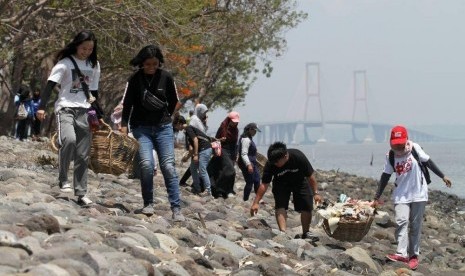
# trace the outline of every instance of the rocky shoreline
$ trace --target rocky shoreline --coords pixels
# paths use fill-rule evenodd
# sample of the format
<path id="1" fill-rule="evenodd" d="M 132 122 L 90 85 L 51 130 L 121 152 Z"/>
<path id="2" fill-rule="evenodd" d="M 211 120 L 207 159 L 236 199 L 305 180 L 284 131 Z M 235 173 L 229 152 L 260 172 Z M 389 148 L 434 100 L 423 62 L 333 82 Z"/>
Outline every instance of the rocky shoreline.
<path id="1" fill-rule="evenodd" d="M 300 216 L 294 211 L 289 212 L 287 234 L 280 234 L 275 221 L 271 191 L 267 193 L 257 216 L 252 218 L 249 214 L 250 202 L 243 202 L 241 197 L 244 184 L 241 174 L 238 170 L 236 185 L 237 197 L 209 199 L 191 194 L 188 189 L 182 188 L 183 212 L 186 222 L 173 222 L 161 174 L 155 177 L 155 215 L 148 217 L 137 212 L 142 203 L 139 181 L 128 179 L 126 174 L 118 176 L 89 172 L 89 197 L 96 203 L 86 208 L 77 205 L 75 197 L 60 193 L 57 185 L 56 155 L 49 147 L 48 142 L 20 142 L 4 136 L 0 140 L 0 275 L 245 275 L 465 275 L 465 200 L 439 191 L 430 191 L 430 201 L 427 206 L 422 236 L 422 252 L 418 269 L 412 272 L 405 264 L 388 262 L 384 256 L 395 251 L 393 207 L 388 197 L 389 185 L 384 194 L 385 203 L 380 209 L 382 215 L 377 216 L 368 233 L 360 242 L 344 242 L 328 237 L 322 228 L 313 223 L 312 231 L 319 235 L 320 241 L 313 244 L 293 237 L 301 233 Z M 357 199 L 371 199 L 376 188 L 376 181 L 337 171 L 318 171 L 316 175 L 323 196 L 334 202 L 341 193 Z M 177 162 L 179 174 L 183 173 L 188 165 Z M 182 153 L 179 149 L 177 161 Z"/>

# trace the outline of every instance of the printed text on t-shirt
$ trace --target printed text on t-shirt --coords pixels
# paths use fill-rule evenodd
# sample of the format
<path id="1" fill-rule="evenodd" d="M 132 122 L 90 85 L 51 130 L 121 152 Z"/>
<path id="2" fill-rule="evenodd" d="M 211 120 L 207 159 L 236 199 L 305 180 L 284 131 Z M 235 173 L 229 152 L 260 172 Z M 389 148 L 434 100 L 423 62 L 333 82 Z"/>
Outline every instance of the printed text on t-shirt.
<path id="1" fill-rule="evenodd" d="M 294 173 L 299 171 L 299 169 L 287 169 L 277 174 L 278 177 L 282 176 L 287 173 L 289 172 Z"/>

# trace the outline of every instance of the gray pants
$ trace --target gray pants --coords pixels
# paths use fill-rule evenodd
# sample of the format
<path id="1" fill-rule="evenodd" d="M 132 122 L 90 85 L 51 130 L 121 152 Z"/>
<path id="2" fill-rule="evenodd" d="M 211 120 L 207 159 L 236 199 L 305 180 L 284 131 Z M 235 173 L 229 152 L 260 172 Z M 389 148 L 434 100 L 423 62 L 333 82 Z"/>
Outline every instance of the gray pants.
<path id="1" fill-rule="evenodd" d="M 59 176 L 58 180 L 63 183 L 68 181 L 68 172 L 71 161 L 74 161 L 74 178 L 73 182 L 74 186 L 74 194 L 77 196 L 85 195 L 87 191 L 87 180 L 89 156 L 90 152 L 91 134 L 87 118 L 87 109 L 83 108 L 62 108 L 57 114 L 58 143 L 60 144 L 59 155 Z"/>
<path id="2" fill-rule="evenodd" d="M 395 204 L 395 218 L 397 226 L 395 234 L 398 243 L 397 248 L 397 254 L 398 254 L 404 257 L 410 257 L 414 255 L 418 256 L 420 252 L 420 242 L 421 230 L 425 208 L 427 202 L 411 202 L 413 203 L 401 204 Z"/>

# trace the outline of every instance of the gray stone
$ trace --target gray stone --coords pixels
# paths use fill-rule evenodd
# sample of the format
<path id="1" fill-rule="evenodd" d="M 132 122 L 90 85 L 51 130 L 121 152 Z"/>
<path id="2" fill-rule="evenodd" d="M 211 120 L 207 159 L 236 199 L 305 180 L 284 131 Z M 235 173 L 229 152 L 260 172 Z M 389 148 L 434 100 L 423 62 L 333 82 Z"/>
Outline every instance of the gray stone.
<path id="1" fill-rule="evenodd" d="M 242 259 L 243 258 L 251 255 L 251 253 L 243 248 L 232 242 L 220 236 L 216 235 L 209 235 L 208 238 L 208 242 L 213 244 L 212 245 L 213 250 L 226 250 L 226 252 L 228 252 L 233 256 L 238 259 Z"/>
<path id="2" fill-rule="evenodd" d="M 59 266 L 51 263 L 46 263 L 48 264 L 41 264 L 35 267 L 30 268 L 28 272 L 31 275 L 38 275 L 57 276 L 71 276 L 71 274 L 67 271 Z"/>
<path id="3" fill-rule="evenodd" d="M 85 263 L 84 262 L 71 259 L 58 259 L 51 261 L 50 264 L 53 264 L 62 268 L 68 272 L 72 275 L 98 276 L 96 275 L 98 275 L 90 266 Z"/>
<path id="4" fill-rule="evenodd" d="M 17 242 L 23 245 L 31 250 L 32 254 L 39 254 L 45 250 L 41 246 L 40 241 L 36 238 L 32 236 L 29 236 L 22 238 Z"/>
<path id="5" fill-rule="evenodd" d="M 0 246 L 0 265 L 5 266 L 13 266 L 17 268 L 20 268 L 20 260 L 27 259 L 29 255 L 28 252 L 20 248 L 17 248 Z"/>
<path id="6" fill-rule="evenodd" d="M 272 239 L 274 236 L 271 231 L 271 229 L 254 229 L 250 228 L 252 229 L 247 229 L 242 232 L 242 235 L 247 238 L 256 238 L 261 240 L 265 240 Z"/>
<path id="7" fill-rule="evenodd" d="M 19 176 L 19 171 L 15 170 L 5 169 L 0 169 L 0 181 L 6 181 L 12 178 L 15 178 Z"/>
<path id="8" fill-rule="evenodd" d="M 156 238 L 157 238 L 159 243 L 159 247 L 163 250 L 168 253 L 175 253 L 177 249 L 179 246 L 175 240 L 169 236 L 164 234 L 156 233 L 155 234 Z"/>
<path id="9" fill-rule="evenodd" d="M 133 243 L 137 243 L 137 246 L 148 248 L 152 247 L 149 241 L 143 236 L 137 233 L 123 233 L 120 238 L 122 240 L 131 240 L 135 242 Z"/>
<path id="10" fill-rule="evenodd" d="M 157 267 L 159 271 L 166 275 L 188 276 L 192 275 L 187 271 L 180 265 L 178 264 L 174 261 L 168 261 L 170 262 L 165 262 L 161 264 L 161 265 Z"/>
<path id="11" fill-rule="evenodd" d="M 0 275 L 14 275 L 19 272 L 15 267 L 0 265 Z"/>
<path id="12" fill-rule="evenodd" d="M 38 231 L 48 233 L 46 234 L 60 233 L 60 226 L 57 220 L 54 216 L 47 214 L 40 214 L 42 215 L 37 215 L 30 218 L 24 222 L 24 225 L 31 231 Z"/>
<path id="13" fill-rule="evenodd" d="M 363 263 L 367 264 L 373 272 L 379 273 L 382 269 L 373 261 L 368 253 L 363 249 L 359 247 L 355 247 L 349 249 L 345 251 L 345 255 L 346 254 L 352 257 L 356 260 Z"/>

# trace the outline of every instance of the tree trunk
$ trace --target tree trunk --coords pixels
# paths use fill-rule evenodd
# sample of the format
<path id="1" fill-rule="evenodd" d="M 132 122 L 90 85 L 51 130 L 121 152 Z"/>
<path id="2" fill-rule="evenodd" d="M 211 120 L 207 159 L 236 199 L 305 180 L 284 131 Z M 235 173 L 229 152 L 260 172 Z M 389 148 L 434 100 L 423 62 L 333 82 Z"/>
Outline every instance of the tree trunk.
<path id="1" fill-rule="evenodd" d="M 0 131 L 0 135 L 14 135 L 15 129 L 15 124 L 14 115 L 15 111 L 14 98 L 14 93 L 12 89 L 8 84 L 11 84 L 11 77 L 5 72 L 8 72 L 10 67 L 7 63 L 0 71 Z"/>

